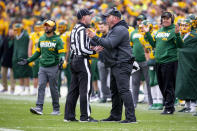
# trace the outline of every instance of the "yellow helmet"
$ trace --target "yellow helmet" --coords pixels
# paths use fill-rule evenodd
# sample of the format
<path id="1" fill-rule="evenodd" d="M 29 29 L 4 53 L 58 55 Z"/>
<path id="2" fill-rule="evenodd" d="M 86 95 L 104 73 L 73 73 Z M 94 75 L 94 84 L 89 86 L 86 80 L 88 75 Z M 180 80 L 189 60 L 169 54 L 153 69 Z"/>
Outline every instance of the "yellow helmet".
<path id="1" fill-rule="evenodd" d="M 43 23 L 41 21 L 37 21 L 34 26 L 34 30 L 35 32 L 39 32 L 43 30 Z"/>
<path id="2" fill-rule="evenodd" d="M 193 14 L 189 14 L 186 18 L 191 20 L 191 24 L 192 28 L 193 29 L 197 28 L 197 21 L 196 23 L 197 17 Z"/>
<path id="3" fill-rule="evenodd" d="M 64 20 L 62 20 L 58 22 L 58 30 L 60 33 L 64 33 L 66 31 L 68 22 Z"/>
<path id="4" fill-rule="evenodd" d="M 181 22 L 180 27 L 181 25 L 181 34 L 185 34 L 191 31 L 192 24 L 190 23 L 192 23 L 190 19 L 185 19 Z"/>

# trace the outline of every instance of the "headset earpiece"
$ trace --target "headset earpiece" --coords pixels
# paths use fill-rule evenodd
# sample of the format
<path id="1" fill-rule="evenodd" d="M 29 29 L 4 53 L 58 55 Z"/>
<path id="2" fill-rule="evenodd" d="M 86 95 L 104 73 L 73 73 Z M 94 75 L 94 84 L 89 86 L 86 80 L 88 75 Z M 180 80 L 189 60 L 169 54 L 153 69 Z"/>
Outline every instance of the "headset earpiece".
<path id="1" fill-rule="evenodd" d="M 174 22 L 174 18 L 175 19 L 173 14 L 170 12 L 164 12 L 162 15 L 165 13 L 168 13 L 170 18 L 171 18 L 171 24 L 175 23 Z M 161 23 L 162 25 L 163 21 L 162 19 L 163 19 L 161 15 Z"/>
<path id="2" fill-rule="evenodd" d="M 53 31 L 57 30 L 56 29 L 56 24 L 55 20 L 51 19 L 49 19 L 55 23 L 55 25 L 53 27 Z"/>

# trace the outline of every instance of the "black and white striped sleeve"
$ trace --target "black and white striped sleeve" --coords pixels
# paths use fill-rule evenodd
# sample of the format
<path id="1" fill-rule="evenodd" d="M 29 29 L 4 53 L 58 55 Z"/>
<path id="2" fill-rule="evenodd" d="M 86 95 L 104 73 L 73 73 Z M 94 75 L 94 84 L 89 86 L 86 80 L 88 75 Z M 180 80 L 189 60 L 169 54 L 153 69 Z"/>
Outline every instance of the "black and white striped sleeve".
<path id="1" fill-rule="evenodd" d="M 89 46 L 90 42 L 90 41 L 87 35 L 86 34 L 85 29 L 83 29 L 79 31 L 78 32 L 79 40 L 78 38 L 79 42 L 79 50 L 80 50 L 82 54 L 86 54 L 91 55 L 97 53 L 95 51 L 90 49 L 90 44 Z"/>

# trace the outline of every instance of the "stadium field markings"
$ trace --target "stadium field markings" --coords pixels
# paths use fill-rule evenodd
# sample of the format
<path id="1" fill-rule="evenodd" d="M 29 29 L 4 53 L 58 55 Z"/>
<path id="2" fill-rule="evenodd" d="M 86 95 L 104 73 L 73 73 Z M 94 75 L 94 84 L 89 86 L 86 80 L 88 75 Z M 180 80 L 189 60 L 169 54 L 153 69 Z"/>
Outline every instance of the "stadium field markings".
<path id="1" fill-rule="evenodd" d="M 5 128 L 0 128 L 0 131 L 24 131 L 22 130 L 13 129 Z"/>

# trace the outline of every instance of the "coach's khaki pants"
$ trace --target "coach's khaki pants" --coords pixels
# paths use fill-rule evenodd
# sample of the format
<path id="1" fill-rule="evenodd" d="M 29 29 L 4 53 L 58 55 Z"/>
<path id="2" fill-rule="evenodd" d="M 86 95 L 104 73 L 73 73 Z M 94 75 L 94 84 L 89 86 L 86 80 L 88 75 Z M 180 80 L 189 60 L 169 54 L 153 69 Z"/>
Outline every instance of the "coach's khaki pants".
<path id="1" fill-rule="evenodd" d="M 8 67 L 2 67 L 4 66 L 1 67 L 2 81 L 3 89 L 6 90 L 8 90 L 7 77 L 8 71 Z M 11 92 L 14 92 L 15 88 L 15 81 L 13 75 L 13 71 L 11 67 L 10 70 L 10 78 Z"/>

